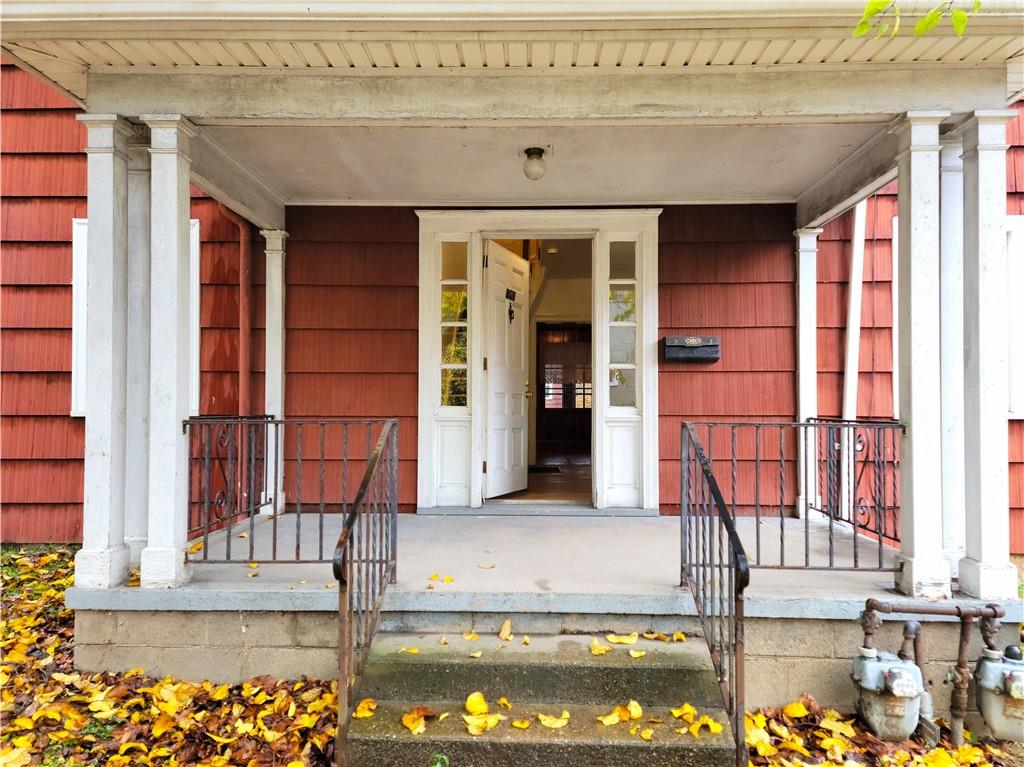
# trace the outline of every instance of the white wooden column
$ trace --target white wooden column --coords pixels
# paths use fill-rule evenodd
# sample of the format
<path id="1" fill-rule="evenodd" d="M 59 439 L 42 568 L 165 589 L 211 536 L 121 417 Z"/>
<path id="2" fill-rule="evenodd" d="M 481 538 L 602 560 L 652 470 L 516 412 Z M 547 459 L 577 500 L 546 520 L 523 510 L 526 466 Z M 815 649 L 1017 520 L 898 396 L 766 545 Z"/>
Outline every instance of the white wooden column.
<path id="1" fill-rule="evenodd" d="M 150 162 L 148 143 L 138 138 L 128 145 L 128 227 L 127 378 L 125 482 L 125 539 L 133 566 L 139 564 L 142 550 L 146 546 L 148 523 L 150 336 Z"/>
<path id="2" fill-rule="evenodd" d="M 948 112 L 916 112 L 907 114 L 895 127 L 899 141 L 898 168 L 898 276 L 899 290 L 896 303 L 899 320 L 900 413 L 906 428 L 900 464 L 901 510 L 901 541 L 896 584 L 903 593 L 918 597 L 944 598 L 950 595 L 950 570 L 942 552 L 941 441 L 940 402 L 939 273 L 939 125 Z"/>
<path id="3" fill-rule="evenodd" d="M 189 574 L 184 558 L 186 543 L 189 493 L 187 443 L 181 423 L 189 416 L 189 388 L 192 364 L 189 353 L 189 285 L 190 139 L 197 134 L 194 126 L 180 115 L 142 115 L 151 132 L 151 353 L 159 362 L 159 375 L 150 376 L 149 526 L 147 547 L 142 551 L 141 578 L 143 587 L 171 587 L 187 581 Z"/>
<path id="4" fill-rule="evenodd" d="M 797 378 L 797 421 L 805 422 L 818 416 L 817 309 L 817 273 L 818 237 L 823 229 L 817 228 L 803 228 L 795 231 L 797 268 Z M 816 440 L 813 430 L 807 429 L 802 432 L 798 444 L 798 485 L 797 512 L 801 517 L 806 515 L 809 506 L 817 506 Z"/>
<path id="5" fill-rule="evenodd" d="M 265 319 L 265 398 L 264 413 L 283 420 L 285 414 L 285 313 L 286 290 L 285 277 L 285 243 L 287 232 L 280 230 L 260 230 L 266 244 Z M 267 510 L 284 513 L 285 499 L 283 478 L 284 462 L 284 428 L 280 427 L 269 435 L 266 455 L 268 462 L 276 462 L 276 495 L 273 499 L 273 507 Z M 266 494 L 274 495 L 274 474 L 268 474 Z"/>
<path id="6" fill-rule="evenodd" d="M 964 213 L 964 352 L 966 554 L 959 567 L 960 590 L 970 595 L 988 599 L 1011 598 L 1017 596 L 1017 573 L 1009 558 L 1008 424 L 1008 319 L 1006 239 L 1006 123 L 1015 113 L 1008 110 L 975 111 L 961 130 L 964 142 L 963 165 Z"/>
<path id="7" fill-rule="evenodd" d="M 124 487 L 125 449 L 128 205 L 128 173 L 127 142 L 132 133 L 131 125 L 114 114 L 86 114 L 77 116 L 87 127 L 88 203 L 87 260 L 87 343 L 88 375 L 86 379 L 83 546 L 76 556 L 76 586 L 87 588 L 109 588 L 125 582 L 130 556 L 124 541 Z"/>
<path id="8" fill-rule="evenodd" d="M 867 212 L 868 200 L 864 199 L 857 203 L 853 212 L 849 280 L 848 281 L 843 386 L 841 412 L 842 420 L 855 421 L 858 414 L 862 307 Z M 854 429 L 843 429 L 840 450 L 840 508 L 855 513 L 856 495 L 856 434 Z"/>
<path id="9" fill-rule="evenodd" d="M 953 576 L 958 574 L 959 559 L 964 555 L 965 496 L 964 491 L 964 419 L 963 246 L 963 209 L 962 140 L 958 135 L 948 134 L 940 140 L 940 368 L 942 475 L 942 514 L 943 548 Z"/>

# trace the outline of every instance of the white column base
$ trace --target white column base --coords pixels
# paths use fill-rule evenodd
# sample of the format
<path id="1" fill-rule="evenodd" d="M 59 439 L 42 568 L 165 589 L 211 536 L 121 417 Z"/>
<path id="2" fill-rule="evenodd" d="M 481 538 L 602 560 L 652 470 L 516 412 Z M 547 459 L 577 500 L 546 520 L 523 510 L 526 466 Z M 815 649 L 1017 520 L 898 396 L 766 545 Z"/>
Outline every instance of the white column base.
<path id="1" fill-rule="evenodd" d="M 106 589 L 121 585 L 126 581 L 129 565 L 129 548 L 122 545 L 110 548 L 96 549 L 83 548 L 75 555 L 75 586 L 81 588 L 99 588 Z"/>
<path id="2" fill-rule="evenodd" d="M 981 599 L 1009 599 L 1016 598 L 1018 594 L 1018 573 L 1016 567 L 1009 561 L 1002 564 L 983 563 L 969 557 L 965 557 L 959 561 L 959 584 L 961 593 Z"/>
<path id="3" fill-rule="evenodd" d="M 192 576 L 192 566 L 186 564 L 184 551 L 179 549 L 148 547 L 141 552 L 141 586 L 147 588 L 175 588 L 189 582 Z"/>
<path id="4" fill-rule="evenodd" d="M 147 542 L 147 538 L 136 538 L 126 537 L 125 542 L 129 550 L 129 560 L 131 568 L 140 566 L 142 551 L 146 548 Z"/>
<path id="5" fill-rule="evenodd" d="M 940 556 L 934 557 L 918 557 L 912 558 L 897 554 L 896 561 L 895 585 L 900 592 L 910 597 L 929 599 L 949 599 L 951 594 L 949 566 L 946 560 Z"/>

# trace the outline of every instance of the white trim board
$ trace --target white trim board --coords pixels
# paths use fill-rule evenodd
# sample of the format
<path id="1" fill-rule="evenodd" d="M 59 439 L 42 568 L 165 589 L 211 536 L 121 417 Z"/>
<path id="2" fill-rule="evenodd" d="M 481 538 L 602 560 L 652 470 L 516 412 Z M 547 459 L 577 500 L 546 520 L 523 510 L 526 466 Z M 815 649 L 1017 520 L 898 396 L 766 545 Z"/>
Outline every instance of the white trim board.
<path id="1" fill-rule="evenodd" d="M 483 378 L 482 324 L 483 243 L 490 238 L 585 238 L 594 240 L 593 278 L 594 390 L 595 431 L 593 440 L 596 508 L 623 507 L 658 508 L 658 490 L 657 219 L 661 209 L 553 210 L 516 210 L 417 211 L 420 220 L 419 323 L 418 464 L 418 507 L 455 506 L 478 508 L 483 504 L 484 404 L 480 395 Z M 608 348 L 603 329 L 607 311 L 609 241 L 637 241 L 636 283 L 639 294 L 638 304 L 637 407 L 609 407 L 605 385 L 608 377 Z M 464 407 L 440 407 L 440 314 L 441 242 L 467 242 L 468 257 L 468 404 Z M 625 475 L 622 455 L 612 464 L 610 452 L 629 443 L 632 470 Z"/>

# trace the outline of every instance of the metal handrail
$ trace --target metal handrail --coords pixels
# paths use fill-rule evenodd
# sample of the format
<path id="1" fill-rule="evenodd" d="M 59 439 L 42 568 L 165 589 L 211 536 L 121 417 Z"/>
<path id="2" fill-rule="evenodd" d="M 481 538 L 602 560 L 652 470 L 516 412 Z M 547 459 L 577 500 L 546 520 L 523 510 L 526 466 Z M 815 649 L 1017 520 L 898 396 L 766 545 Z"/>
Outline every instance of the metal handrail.
<path id="1" fill-rule="evenodd" d="M 736 746 L 736 765 L 742 767 L 748 764 L 744 727 L 744 593 L 750 581 L 750 569 L 748 559 L 735 527 L 735 523 L 714 476 L 712 466 L 689 423 L 683 423 L 681 438 L 681 562 L 680 585 L 689 587 L 695 601 L 705 640 L 708 645 Z"/>
<path id="2" fill-rule="evenodd" d="M 347 511 L 332 557 L 332 569 L 339 588 L 338 661 L 338 724 L 335 753 L 336 767 L 347 765 L 347 739 L 349 723 L 361 677 L 375 632 L 386 586 L 396 582 L 398 430 L 398 421 L 393 419 L 385 422 L 366 467 L 352 505 Z"/>

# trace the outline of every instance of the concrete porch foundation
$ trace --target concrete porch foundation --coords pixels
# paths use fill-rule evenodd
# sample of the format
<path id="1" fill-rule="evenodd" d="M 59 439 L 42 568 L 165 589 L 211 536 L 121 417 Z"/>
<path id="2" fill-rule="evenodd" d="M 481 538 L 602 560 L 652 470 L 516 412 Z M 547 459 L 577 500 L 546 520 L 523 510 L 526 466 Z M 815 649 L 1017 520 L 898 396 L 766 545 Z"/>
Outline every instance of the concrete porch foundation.
<path id="1" fill-rule="evenodd" d="M 679 567 L 679 519 L 675 518 L 408 517 L 399 520 L 399 582 L 387 590 L 380 630 L 413 633 L 479 631 L 482 650 L 494 649 L 487 637 L 509 616 L 517 633 L 546 634 L 641 630 L 683 630 L 701 642 L 692 597 L 677 586 Z M 329 564 L 264 564 L 255 578 L 246 564 L 196 565 L 192 583 L 178 589 L 70 589 L 66 600 L 76 611 L 76 665 L 84 670 L 121 670 L 139 666 L 152 674 L 232 683 L 256 675 L 333 677 L 336 673 L 336 589 Z M 858 616 L 866 597 L 903 600 L 891 590 L 891 573 L 754 570 L 746 601 L 747 706 L 776 705 L 806 692 L 831 705 L 850 708 L 856 699 L 848 670 L 861 639 Z M 946 710 L 950 698 L 944 674 L 956 657 L 959 623 L 926 619 L 925 639 L 937 710 Z M 999 646 L 1017 641 L 1016 626 L 1024 612 L 1019 601 L 1009 604 Z M 881 648 L 898 650 L 902 616 L 891 617 L 878 637 Z M 741 535 L 753 550 L 753 519 L 740 519 Z M 828 544 L 821 527 L 813 527 L 812 549 Z M 787 520 L 791 535 L 803 540 L 802 520 Z M 778 530 L 763 522 L 762 541 L 778 539 Z M 980 634 L 972 638 L 971 659 L 980 653 Z M 454 579 L 449 583 L 428 580 L 434 572 Z"/>

